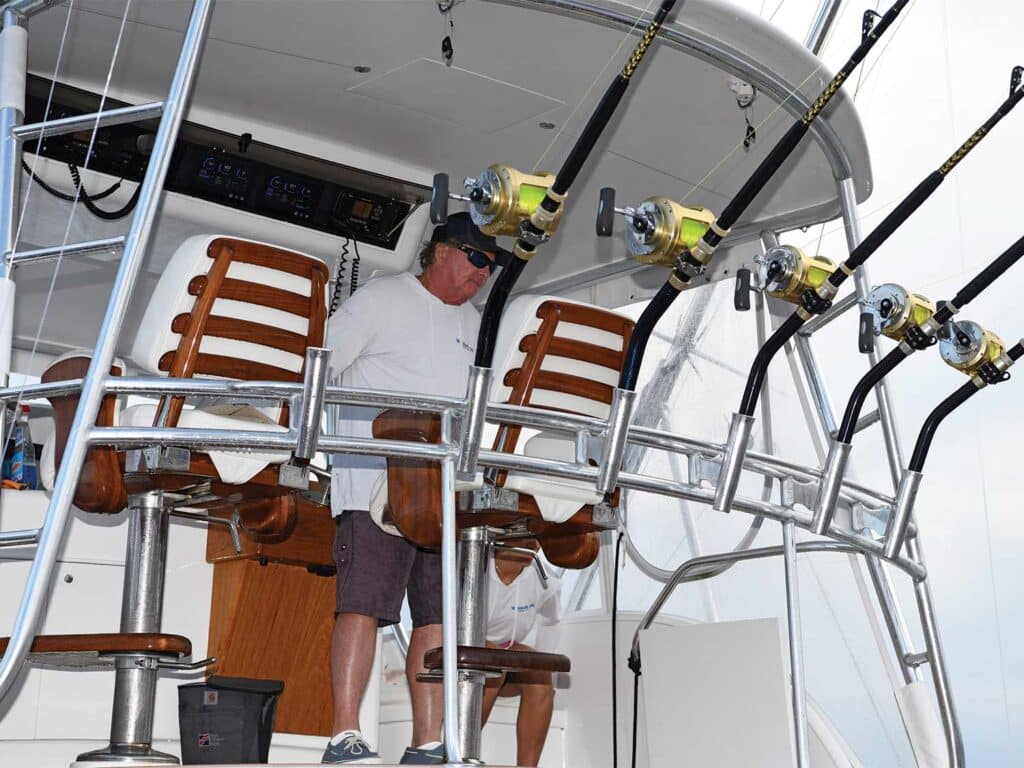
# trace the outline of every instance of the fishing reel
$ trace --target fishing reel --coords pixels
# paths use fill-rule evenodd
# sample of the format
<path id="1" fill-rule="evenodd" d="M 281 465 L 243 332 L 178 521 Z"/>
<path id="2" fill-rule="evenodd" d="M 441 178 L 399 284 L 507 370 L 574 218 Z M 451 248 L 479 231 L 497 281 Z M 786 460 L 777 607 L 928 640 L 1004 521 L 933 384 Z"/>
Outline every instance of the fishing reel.
<path id="1" fill-rule="evenodd" d="M 640 263 L 658 265 L 671 268 L 680 254 L 691 250 L 697 243 L 715 220 L 715 215 L 708 209 L 701 207 L 688 207 L 664 197 L 650 197 L 634 207 L 615 208 L 615 189 L 608 187 L 601 189 L 597 220 L 597 236 L 602 237 L 612 236 L 615 213 L 624 216 L 630 223 L 626 230 L 626 244 L 629 255 Z"/>
<path id="2" fill-rule="evenodd" d="M 764 255 L 756 257 L 755 261 L 759 266 L 761 283 L 768 294 L 793 304 L 800 304 L 802 295 L 806 289 L 816 290 L 838 268 L 834 262 L 822 256 L 808 256 L 798 247 L 787 245 L 779 245 L 768 250 Z"/>
<path id="3" fill-rule="evenodd" d="M 969 376 L 973 376 L 987 363 L 995 363 L 1003 354 L 1006 348 L 1004 342 L 996 335 L 988 331 L 973 321 L 960 321 L 955 323 L 951 322 L 945 325 L 939 333 L 939 345 L 940 355 L 947 364 Z"/>
<path id="4" fill-rule="evenodd" d="M 882 335 L 901 342 L 909 331 L 914 328 L 920 328 L 936 311 L 936 304 L 923 295 L 911 293 L 901 286 L 896 284 L 887 283 L 874 288 L 866 299 L 862 307 L 860 333 L 860 348 L 862 352 L 870 352 L 873 346 L 871 337 Z"/>
<path id="5" fill-rule="evenodd" d="M 532 217 L 554 181 L 554 174 L 546 172 L 527 174 L 505 164 L 496 164 L 487 168 L 475 179 L 468 177 L 464 178 L 465 195 L 450 193 L 448 174 L 436 174 L 434 178 L 430 212 L 431 220 L 435 225 L 447 222 L 449 199 L 466 201 L 473 221 L 483 233 L 493 236 L 519 236 L 522 223 Z M 560 224 L 562 209 L 561 205 L 543 228 L 546 237 L 555 232 Z"/>

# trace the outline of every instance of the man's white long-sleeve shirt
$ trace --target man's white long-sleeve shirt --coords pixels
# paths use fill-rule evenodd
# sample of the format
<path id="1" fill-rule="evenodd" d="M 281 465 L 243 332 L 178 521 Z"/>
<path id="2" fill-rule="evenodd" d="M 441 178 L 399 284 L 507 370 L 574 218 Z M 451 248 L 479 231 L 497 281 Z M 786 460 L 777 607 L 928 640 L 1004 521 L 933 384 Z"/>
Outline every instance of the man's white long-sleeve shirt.
<path id="1" fill-rule="evenodd" d="M 461 397 L 465 392 L 469 368 L 473 364 L 480 319 L 478 311 L 468 302 L 457 306 L 446 304 L 427 290 L 414 275 L 404 273 L 371 280 L 340 306 L 328 323 L 326 345 L 331 351 L 331 382 L 342 386 Z M 348 509 L 367 510 L 374 485 L 386 469 L 385 458 L 337 454 L 333 458 L 332 485 L 332 512 L 335 516 Z M 372 421 L 379 409 L 346 405 L 341 410 L 340 435 L 372 438 Z"/>

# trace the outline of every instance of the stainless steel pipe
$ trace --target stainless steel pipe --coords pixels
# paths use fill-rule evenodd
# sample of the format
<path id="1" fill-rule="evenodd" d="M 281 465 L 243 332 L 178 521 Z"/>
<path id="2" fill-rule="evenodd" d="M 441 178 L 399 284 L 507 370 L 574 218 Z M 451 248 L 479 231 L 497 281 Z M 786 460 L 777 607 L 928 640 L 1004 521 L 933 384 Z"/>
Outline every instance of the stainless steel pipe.
<path id="1" fill-rule="evenodd" d="M 729 512 L 734 502 L 746 452 L 755 418 L 736 412 L 732 418 L 721 470 L 712 508 L 720 512 Z"/>
<path id="2" fill-rule="evenodd" d="M 467 386 L 466 409 L 463 420 L 459 454 L 456 469 L 456 477 L 460 480 L 473 480 L 477 471 L 477 464 L 487 412 L 487 399 L 490 392 L 493 369 L 472 365 L 470 369 Z"/>
<path id="3" fill-rule="evenodd" d="M 922 473 L 906 469 L 902 476 L 896 499 L 886 526 L 883 555 L 887 559 L 892 560 L 898 557 L 903 547 L 906 537 L 918 491 L 923 477 Z"/>
<path id="4" fill-rule="evenodd" d="M 330 349 L 310 347 L 306 352 L 303 392 L 298 411 L 297 426 L 298 435 L 294 454 L 296 458 L 308 461 L 316 454 L 320 431 L 320 425 L 324 404 L 324 393 L 329 371 Z"/>
<path id="5" fill-rule="evenodd" d="M 833 440 L 830 446 L 823 473 L 816 498 L 811 530 L 818 535 L 827 535 L 836 509 L 842 485 L 842 480 L 850 455 L 851 445 Z"/>
<path id="6" fill-rule="evenodd" d="M 636 397 L 636 391 L 615 387 L 609 415 L 607 435 L 603 445 L 596 486 L 598 492 L 607 495 L 615 490 L 625 450 Z"/>

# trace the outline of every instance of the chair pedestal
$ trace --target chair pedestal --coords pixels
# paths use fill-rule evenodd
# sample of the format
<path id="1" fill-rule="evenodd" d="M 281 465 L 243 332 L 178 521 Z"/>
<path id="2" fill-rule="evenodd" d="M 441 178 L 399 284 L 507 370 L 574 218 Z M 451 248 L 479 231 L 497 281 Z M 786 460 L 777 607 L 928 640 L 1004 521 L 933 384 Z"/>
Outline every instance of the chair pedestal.
<path id="1" fill-rule="evenodd" d="M 460 530 L 459 574 L 461 587 L 457 634 L 458 646 L 456 650 L 458 713 L 457 735 L 461 756 L 465 762 L 479 762 L 481 749 L 482 712 L 483 692 L 487 678 L 509 672 L 534 671 L 565 673 L 571 670 L 570 660 L 562 654 L 492 648 L 486 647 L 486 623 L 488 611 L 488 560 L 500 532 L 484 525 Z M 418 676 L 419 680 L 441 681 L 444 671 L 443 648 L 439 647 L 426 652 L 424 658 L 425 671 Z"/>
<path id="2" fill-rule="evenodd" d="M 460 534 L 461 545 L 459 571 L 461 588 L 458 622 L 457 639 L 460 646 L 484 646 L 486 642 L 486 629 L 488 598 L 488 583 L 487 564 L 494 536 L 490 529 L 482 526 L 463 529 Z M 487 676 L 482 670 L 458 670 L 458 725 L 459 753 L 465 760 L 479 760 L 481 751 L 481 729 L 483 694 Z"/>
<path id="3" fill-rule="evenodd" d="M 160 633 L 168 536 L 168 512 L 163 508 L 163 493 L 156 491 L 129 498 L 128 511 L 129 521 L 125 573 L 120 630 L 124 633 Z M 157 658 L 150 655 L 140 655 L 117 658 L 110 741 L 107 747 L 77 756 L 79 762 L 163 763 L 178 764 L 178 758 L 151 748 L 158 663 Z"/>

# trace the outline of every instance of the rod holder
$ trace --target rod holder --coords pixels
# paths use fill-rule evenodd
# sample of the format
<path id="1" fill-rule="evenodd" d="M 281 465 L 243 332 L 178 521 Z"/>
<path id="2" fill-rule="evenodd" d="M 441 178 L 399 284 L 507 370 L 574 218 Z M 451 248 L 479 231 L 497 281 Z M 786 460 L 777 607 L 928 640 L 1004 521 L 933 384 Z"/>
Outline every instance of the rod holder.
<path id="1" fill-rule="evenodd" d="M 712 507 L 716 511 L 729 513 L 736 494 L 746 452 L 755 418 L 735 411 L 732 417 L 719 480 Z"/>
<path id="2" fill-rule="evenodd" d="M 811 527 L 812 532 L 819 535 L 827 535 L 834 515 L 852 445 L 833 440 L 830 446 L 817 495 Z"/>
<path id="3" fill-rule="evenodd" d="M 456 469 L 457 480 L 472 480 L 476 474 L 478 460 L 486 417 L 487 398 L 490 392 L 493 369 L 474 365 L 470 367 L 467 387 L 465 415 L 462 424 L 462 430 L 460 438 L 460 449 Z"/>
<path id="4" fill-rule="evenodd" d="M 608 432 L 603 446 L 597 481 L 597 490 L 607 496 L 615 490 L 625 448 L 637 391 L 615 387 L 608 420 Z"/>
<path id="5" fill-rule="evenodd" d="M 329 371 L 330 349 L 317 347 L 306 348 L 305 370 L 302 395 L 299 405 L 297 439 L 294 455 L 299 461 L 308 462 L 316 453 L 320 430 L 320 424 L 324 403 L 324 393 Z"/>
<path id="6" fill-rule="evenodd" d="M 893 560 L 898 557 L 906 538 L 912 512 L 920 484 L 923 478 L 923 473 L 911 470 L 905 470 L 901 478 L 895 502 L 886 527 L 883 549 L 883 555 L 886 559 Z"/>

